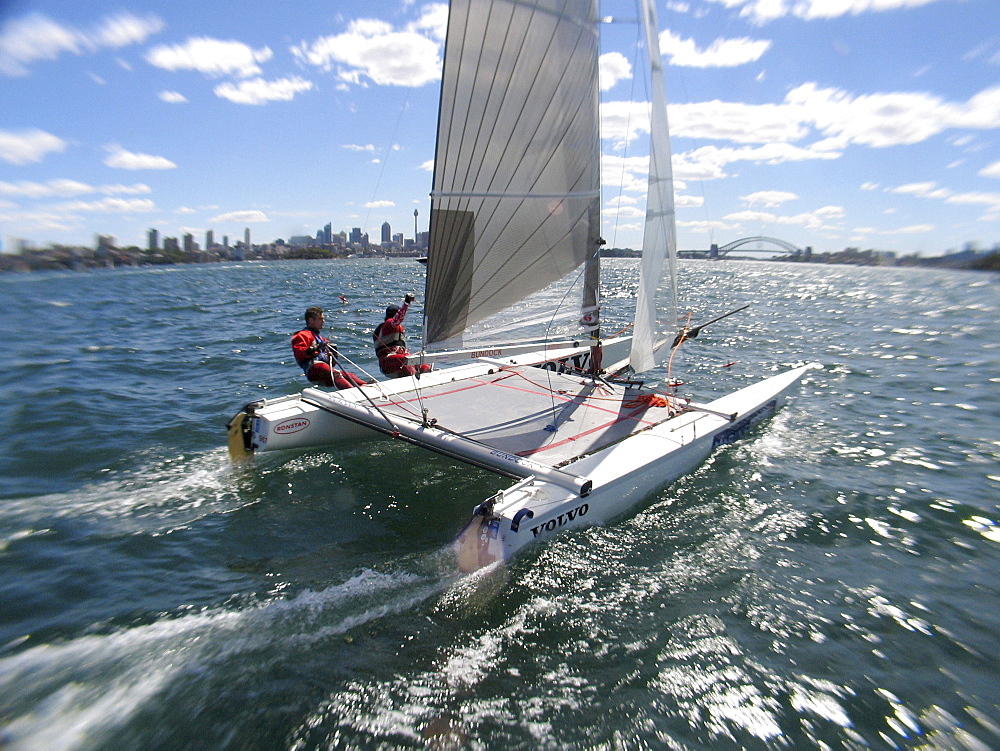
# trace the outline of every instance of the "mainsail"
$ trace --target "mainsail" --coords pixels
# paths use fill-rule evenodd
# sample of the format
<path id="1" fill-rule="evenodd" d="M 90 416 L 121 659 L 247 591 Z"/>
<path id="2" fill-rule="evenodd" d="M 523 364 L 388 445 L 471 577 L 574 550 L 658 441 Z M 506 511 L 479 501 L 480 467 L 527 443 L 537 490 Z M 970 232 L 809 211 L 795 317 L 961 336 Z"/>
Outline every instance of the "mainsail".
<path id="1" fill-rule="evenodd" d="M 599 48 L 597 0 L 451 0 L 445 53 L 432 200 L 423 333 L 426 350 L 461 346 L 465 330 L 565 278 L 598 253 L 600 193 L 598 115 L 598 62 Z"/>

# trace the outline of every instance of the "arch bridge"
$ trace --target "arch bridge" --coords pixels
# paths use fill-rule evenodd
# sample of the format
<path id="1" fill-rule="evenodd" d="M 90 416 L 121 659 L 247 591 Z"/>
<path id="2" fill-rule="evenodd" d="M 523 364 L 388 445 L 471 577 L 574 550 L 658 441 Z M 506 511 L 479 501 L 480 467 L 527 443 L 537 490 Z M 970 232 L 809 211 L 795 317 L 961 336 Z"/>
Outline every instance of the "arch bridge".
<path id="1" fill-rule="evenodd" d="M 737 248 L 756 243 L 767 243 L 776 246 L 780 249 L 792 254 L 802 254 L 804 251 L 791 243 L 777 238 L 766 236 L 754 236 L 739 239 L 720 246 L 713 244 L 709 254 L 710 257 L 724 257 Z"/>

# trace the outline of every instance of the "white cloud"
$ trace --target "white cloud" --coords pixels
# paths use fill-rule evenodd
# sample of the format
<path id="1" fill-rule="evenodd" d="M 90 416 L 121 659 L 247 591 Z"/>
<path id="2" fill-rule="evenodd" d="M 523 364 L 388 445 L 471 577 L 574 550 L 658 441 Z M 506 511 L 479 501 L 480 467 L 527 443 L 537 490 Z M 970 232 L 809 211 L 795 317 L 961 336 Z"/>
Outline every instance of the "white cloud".
<path id="1" fill-rule="evenodd" d="M 98 192 L 104 193 L 110 195 L 114 195 L 118 194 L 125 195 L 133 195 L 148 194 L 153 191 L 147 184 L 137 183 L 129 186 L 119 184 L 113 185 L 106 185 L 98 187 Z"/>
<path id="2" fill-rule="evenodd" d="M 629 192 L 645 192 L 648 184 L 648 156 L 621 157 L 616 155 L 603 154 L 601 161 L 601 172 L 602 184 Z"/>
<path id="3" fill-rule="evenodd" d="M 365 208 L 387 208 L 392 207 L 396 205 L 393 201 L 385 200 L 378 200 L 364 203 L 363 206 Z"/>
<path id="4" fill-rule="evenodd" d="M 995 210 L 1000 210 L 1000 193 L 982 192 L 969 192 L 965 193 L 949 195 L 946 199 L 946 203 L 964 205 L 983 205 L 991 208 Z"/>
<path id="5" fill-rule="evenodd" d="M 697 208 L 703 206 L 705 202 L 704 196 L 696 196 L 684 194 L 675 194 L 675 206 L 678 208 Z"/>
<path id="6" fill-rule="evenodd" d="M 185 103 L 188 101 L 184 95 L 175 91 L 165 91 L 158 93 L 158 98 L 167 103 Z"/>
<path id="7" fill-rule="evenodd" d="M 119 184 L 96 187 L 72 179 L 53 179 L 44 183 L 25 181 L 14 183 L 0 181 L 0 196 L 35 199 L 62 198 L 97 193 L 108 195 L 134 195 L 147 194 L 152 192 L 149 186 L 139 183 L 129 186 Z"/>
<path id="8" fill-rule="evenodd" d="M 712 236 L 727 233 L 742 231 L 741 225 L 737 222 L 726 222 L 719 220 L 678 220 L 677 225 L 684 228 L 689 231 L 695 233 L 704 234 Z"/>
<path id="9" fill-rule="evenodd" d="M 352 22 L 345 33 L 320 38 L 311 43 L 304 42 L 290 50 L 300 62 L 330 72 L 335 72 L 341 81 L 357 85 L 369 80 L 377 85 L 388 85 L 418 87 L 439 79 L 441 68 L 438 43 L 416 30 L 394 31 L 387 22 L 371 19 L 359 19 Z M 436 39 L 440 29 L 435 24 L 432 31 Z M 433 14 L 424 18 L 435 18 Z"/>
<path id="10" fill-rule="evenodd" d="M 648 104 L 640 102 L 617 101 L 602 103 L 600 107 L 601 133 L 602 138 L 612 140 L 615 151 L 623 148 L 641 134 L 649 134 L 649 119 Z"/>
<path id="11" fill-rule="evenodd" d="M 987 213 L 980 219 L 991 221 L 1000 218 L 1000 193 L 990 192 L 975 192 L 955 193 L 949 189 L 937 186 L 934 182 L 909 183 L 889 189 L 890 193 L 909 195 L 932 200 L 939 200 L 945 203 L 955 205 L 985 206 Z"/>
<path id="12" fill-rule="evenodd" d="M 209 223 L 222 223 L 226 222 L 239 223 L 256 223 L 269 222 L 270 220 L 264 212 L 257 210 L 244 210 L 225 213 L 216 216 L 209 219 Z"/>
<path id="13" fill-rule="evenodd" d="M 55 197 L 66 197 L 96 192 L 94 188 L 87 184 L 67 179 L 54 179 L 44 183 L 24 181 L 16 183 L 0 182 L 0 196 L 15 197 L 21 197 L 35 199 Z"/>
<path id="14" fill-rule="evenodd" d="M 879 93 L 854 97 L 841 90 L 819 88 L 810 82 L 796 88 L 786 96 L 785 103 L 800 110 L 800 122 L 811 124 L 828 137 L 827 146 L 831 148 L 842 148 L 850 143 L 866 145 L 877 148 L 922 142 L 948 128 L 961 125 L 963 120 L 974 120 L 980 112 L 974 107 L 965 107 L 944 102 L 938 97 L 925 93 Z M 996 127 L 998 123 L 995 119 L 988 127 Z"/>
<path id="15" fill-rule="evenodd" d="M 670 105 L 669 114 L 673 138 L 711 139 L 739 144 L 762 144 L 738 149 L 707 146 L 675 156 L 675 170 L 686 171 L 686 176 L 708 179 L 726 176 L 725 165 L 737 161 L 774 164 L 813 159 L 837 159 L 851 144 L 878 148 L 919 143 L 951 128 L 1000 129 L 1000 87 L 985 89 L 964 102 L 948 102 L 928 93 L 894 92 L 855 96 L 840 89 L 822 89 L 810 82 L 791 91 L 782 103 L 757 105 L 734 102 L 711 101 Z M 648 104 L 611 101 L 601 106 L 602 137 L 612 140 L 613 150 L 619 150 L 649 131 Z M 810 136 L 817 140 L 802 145 Z"/>
<path id="16" fill-rule="evenodd" d="M 10 76 L 26 76 L 29 72 L 29 65 L 38 61 L 55 60 L 63 53 L 80 54 L 97 51 L 102 48 L 118 48 L 145 41 L 148 37 L 159 32 L 164 26 L 164 22 L 156 16 L 140 17 L 125 13 L 104 18 L 94 29 L 83 30 L 62 24 L 44 15 L 36 13 L 8 22 L 0 32 L 0 73 Z"/>
<path id="17" fill-rule="evenodd" d="M 986 177 L 991 177 L 1000 178 L 1000 160 L 985 167 L 978 172 L 978 175 Z"/>
<path id="18" fill-rule="evenodd" d="M 772 191 L 759 191 L 740 197 L 741 202 L 749 206 L 762 206 L 766 208 L 776 208 L 789 201 L 797 200 L 800 197 L 794 193 L 782 191 L 770 190 Z"/>
<path id="19" fill-rule="evenodd" d="M 375 148 L 373 144 L 360 145 L 356 144 L 346 144 L 341 147 L 349 151 L 360 152 L 374 152 Z"/>
<path id="20" fill-rule="evenodd" d="M 828 230 L 839 230 L 840 228 L 829 222 L 844 218 L 846 213 L 842 206 L 826 206 L 813 211 L 787 216 L 777 215 L 772 213 L 747 210 L 726 215 L 722 219 L 754 224 L 771 223 L 780 225 L 799 226 L 813 231 Z"/>
<path id="21" fill-rule="evenodd" d="M 432 160 L 428 160 L 422 163 L 418 167 L 418 169 L 429 172 L 433 172 L 435 163 L 433 159 Z"/>
<path id="22" fill-rule="evenodd" d="M 750 18 L 755 22 L 761 24 L 791 15 L 807 20 L 826 19 L 837 18 L 848 14 L 856 16 L 868 12 L 881 12 L 904 8 L 912 8 L 926 5 L 939 0 L 711 0 L 730 8 L 740 8 L 740 16 Z"/>
<path id="23" fill-rule="evenodd" d="M 634 206 L 627 205 L 627 206 L 612 207 L 602 210 L 602 216 L 611 217 L 619 219 L 637 219 L 645 217 L 645 210 Z"/>
<path id="24" fill-rule="evenodd" d="M 48 211 L 0 211 L 0 222 L 16 222 L 22 227 L 38 231 L 66 232 L 77 228 L 68 220 L 76 218 L 64 212 Z"/>
<path id="25" fill-rule="evenodd" d="M 114 49 L 144 42 L 150 36 L 159 32 L 165 27 L 165 23 L 159 18 L 155 16 L 148 16 L 141 18 L 128 13 L 122 13 L 115 16 L 105 18 L 100 25 L 88 37 L 89 41 L 99 47 L 105 47 Z"/>
<path id="26" fill-rule="evenodd" d="M 659 40 L 661 53 L 671 65 L 698 68 L 721 67 L 733 67 L 758 61 L 771 46 L 771 42 L 766 40 L 755 40 L 747 38 L 717 39 L 706 49 L 699 49 L 694 40 L 681 38 L 670 31 L 665 31 L 660 34 Z"/>
<path id="27" fill-rule="evenodd" d="M 922 234 L 932 232 L 936 229 L 935 225 L 927 224 L 922 224 L 920 225 L 912 225 L 895 229 L 896 230 L 885 230 L 882 234 L 890 235 L 893 234 Z"/>
<path id="28" fill-rule="evenodd" d="M 774 143 L 756 147 L 723 148 L 712 146 L 707 146 L 673 156 L 674 174 L 684 179 L 716 179 L 730 176 L 724 171 L 727 165 L 737 162 L 747 162 L 774 165 L 783 163 L 813 160 L 831 160 L 840 157 L 839 153 L 799 147 L 790 144 Z"/>
<path id="29" fill-rule="evenodd" d="M 617 52 L 612 52 L 599 56 L 599 72 L 600 90 L 605 91 L 610 89 L 620 81 L 630 79 L 632 75 L 631 65 L 625 56 Z"/>
<path id="30" fill-rule="evenodd" d="M 58 210 L 68 212 L 121 213 L 145 213 L 156 209 L 155 203 L 149 199 L 140 199 L 134 198 L 130 199 L 116 198 L 111 197 L 92 202 L 76 201 L 59 204 L 54 207 Z"/>
<path id="31" fill-rule="evenodd" d="M 173 169 L 178 166 L 164 157 L 130 152 L 118 146 L 108 146 L 109 156 L 103 161 L 107 167 L 130 170 L 151 169 Z"/>
<path id="32" fill-rule="evenodd" d="M 0 159 L 12 164 L 20 166 L 35 162 L 40 162 L 48 153 L 63 152 L 68 144 L 60 138 L 44 131 L 37 129 L 28 130 L 14 131 L 0 130 Z"/>
<path id="33" fill-rule="evenodd" d="M 296 94 L 313 89 L 313 83 L 297 76 L 270 81 L 259 77 L 234 83 L 229 82 L 221 84 L 215 87 L 214 92 L 217 96 L 239 104 L 247 104 L 258 105 L 273 101 L 291 101 Z"/>
<path id="34" fill-rule="evenodd" d="M 634 205 L 638 203 L 638 200 L 634 197 L 626 195 L 619 195 L 614 197 L 613 197 L 606 201 L 606 205 L 611 206 L 619 206 Z"/>
<path id="35" fill-rule="evenodd" d="M 419 32 L 426 32 L 433 38 L 443 42 L 446 35 L 448 15 L 448 3 L 431 3 L 422 7 L 422 13 L 420 18 L 408 27 L 408 30 Z"/>
<path id="36" fill-rule="evenodd" d="M 0 35 L 0 72 L 10 76 L 23 76 L 28 74 L 28 64 L 41 60 L 56 60 L 62 52 L 81 53 L 81 40 L 77 31 L 61 25 L 42 15 L 36 14 L 9 22 Z"/>
<path id="37" fill-rule="evenodd" d="M 947 199 L 952 193 L 946 189 L 937 187 L 936 183 L 932 182 L 920 182 L 901 185 L 890 189 L 889 192 L 899 194 L 908 194 L 931 199 Z"/>
<path id="38" fill-rule="evenodd" d="M 146 56 L 146 60 L 152 65 L 169 71 L 186 70 L 194 70 L 211 77 L 234 75 L 241 77 L 247 77 L 263 73 L 258 64 L 270 60 L 273 55 L 272 51 L 266 47 L 256 50 L 241 42 L 220 40 L 206 37 L 189 38 L 183 45 L 163 45 L 153 48 Z"/>
<path id="39" fill-rule="evenodd" d="M 668 109 L 670 117 L 672 136 L 722 140 L 740 143 L 785 143 L 801 140 L 809 134 L 808 113 L 797 107 L 786 104 L 767 104 L 759 105 L 713 100 L 706 102 L 672 105 Z"/>

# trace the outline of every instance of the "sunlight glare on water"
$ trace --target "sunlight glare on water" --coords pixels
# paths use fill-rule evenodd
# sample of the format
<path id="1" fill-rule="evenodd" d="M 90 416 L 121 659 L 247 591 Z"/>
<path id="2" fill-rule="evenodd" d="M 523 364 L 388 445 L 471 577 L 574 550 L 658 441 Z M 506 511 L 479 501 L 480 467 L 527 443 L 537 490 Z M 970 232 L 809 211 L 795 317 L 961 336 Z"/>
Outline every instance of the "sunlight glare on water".
<path id="1" fill-rule="evenodd" d="M 696 324 L 748 302 L 751 307 L 704 330 L 672 367 L 681 393 L 705 401 L 796 364 L 818 362 L 776 417 L 617 520 L 553 537 L 506 565 L 460 578 L 449 548 L 474 506 L 508 481 L 392 440 L 264 456 L 238 469 L 225 458 L 225 424 L 247 402 L 296 392 L 305 385 L 287 346 L 307 304 L 324 305 L 331 337 L 354 363 L 371 363 L 371 332 L 386 304 L 423 285 L 423 268 L 413 262 L 362 261 L 257 263 L 0 278 L 9 314 L 0 321 L 0 566 L 0 745 L 12 748 L 670 748 L 988 748 L 1000 746 L 997 676 L 1000 453 L 1000 284 L 995 276 L 963 272 L 724 261 L 682 263 L 683 312 Z M 628 321 L 635 261 L 611 258 L 606 265 L 603 320 L 611 333 Z M 40 367 L 29 321 L 41 306 L 62 316 L 50 337 L 60 368 Z M 419 341 L 419 301 L 406 335 Z"/>

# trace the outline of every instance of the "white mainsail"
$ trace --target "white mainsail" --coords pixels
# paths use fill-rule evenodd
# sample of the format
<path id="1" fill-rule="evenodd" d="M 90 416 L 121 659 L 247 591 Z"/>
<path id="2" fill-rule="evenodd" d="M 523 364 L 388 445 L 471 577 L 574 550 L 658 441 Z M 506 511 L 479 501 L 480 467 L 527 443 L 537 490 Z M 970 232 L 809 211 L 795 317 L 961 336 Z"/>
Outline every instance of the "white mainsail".
<path id="1" fill-rule="evenodd" d="M 435 166 L 425 295 L 424 346 L 429 350 L 463 346 L 466 329 L 571 275 L 597 252 L 600 197 L 598 115 L 598 67 L 599 45 L 597 0 L 451 0 L 444 64 Z"/>

